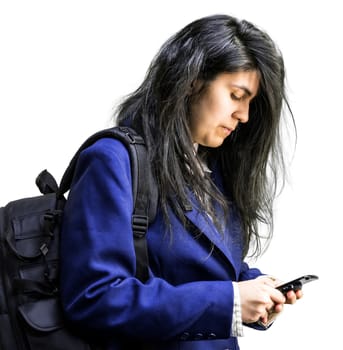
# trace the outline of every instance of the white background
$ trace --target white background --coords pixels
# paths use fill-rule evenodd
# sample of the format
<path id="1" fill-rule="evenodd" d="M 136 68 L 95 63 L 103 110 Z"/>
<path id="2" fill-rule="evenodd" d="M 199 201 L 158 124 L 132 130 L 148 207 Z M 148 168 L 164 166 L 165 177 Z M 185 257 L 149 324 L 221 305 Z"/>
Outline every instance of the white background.
<path id="1" fill-rule="evenodd" d="M 294 306 L 286 306 L 282 315 L 267 333 L 245 329 L 245 336 L 240 342 L 242 349 L 327 349 L 329 340 L 337 349 L 341 341 L 336 317 L 340 320 L 342 312 L 341 292 L 342 278 L 340 266 L 342 225 L 342 136 L 342 39 L 340 35 L 342 17 L 336 0 L 320 1 L 205 1 L 199 0 L 147 1 L 96 1 L 0 0 L 0 197 L 2 206 L 12 199 L 38 194 L 34 182 L 36 175 L 46 167 L 59 179 L 77 147 L 90 134 L 109 125 L 114 105 L 121 97 L 135 89 L 141 81 L 153 56 L 168 37 L 192 20 L 202 16 L 217 13 L 225 13 L 250 20 L 266 30 L 276 41 L 283 52 L 286 65 L 289 96 L 298 128 L 298 143 L 290 170 L 289 182 L 277 202 L 274 240 L 263 257 L 251 263 L 284 280 L 308 273 L 318 274 L 321 279 L 304 287 L 305 297 Z"/>

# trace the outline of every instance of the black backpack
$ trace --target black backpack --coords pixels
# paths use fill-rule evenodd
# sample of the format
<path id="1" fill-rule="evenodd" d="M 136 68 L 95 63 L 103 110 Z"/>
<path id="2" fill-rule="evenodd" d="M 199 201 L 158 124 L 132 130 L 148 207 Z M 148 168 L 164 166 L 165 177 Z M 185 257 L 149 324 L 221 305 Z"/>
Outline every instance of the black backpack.
<path id="1" fill-rule="evenodd" d="M 15 200 L 0 209 L 0 320 L 0 350 L 84 350 L 97 348 L 71 330 L 64 322 L 59 297 L 59 258 L 59 250 L 60 220 L 66 200 L 65 193 L 69 190 L 78 157 L 81 151 L 103 137 L 119 138 L 127 147 L 130 155 L 132 174 L 134 205 L 132 224 L 137 263 L 137 277 L 144 282 L 148 277 L 148 260 L 145 236 L 149 223 L 154 219 L 157 209 L 157 194 L 148 162 L 144 140 L 133 130 L 126 127 L 114 127 L 99 132 L 88 138 L 73 157 L 58 186 L 52 175 L 45 170 L 36 178 L 36 183 L 43 195 Z"/>

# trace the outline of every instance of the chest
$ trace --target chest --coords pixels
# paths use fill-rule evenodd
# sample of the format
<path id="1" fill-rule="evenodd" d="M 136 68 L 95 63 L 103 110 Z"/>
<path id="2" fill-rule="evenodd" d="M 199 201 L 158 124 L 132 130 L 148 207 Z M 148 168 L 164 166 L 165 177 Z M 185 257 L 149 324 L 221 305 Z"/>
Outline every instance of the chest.
<path id="1" fill-rule="evenodd" d="M 242 255 L 241 242 L 241 237 L 239 228 L 231 222 L 227 227 L 224 232 L 218 232 L 213 223 L 209 220 L 193 210 L 193 213 L 188 214 L 193 229 L 186 229 L 182 223 L 175 216 L 171 216 L 171 228 L 170 232 L 165 225 L 161 214 L 158 214 L 155 221 L 150 228 L 147 236 L 149 251 L 149 264 L 154 275 L 165 279 L 172 284 L 176 285 L 192 281 L 205 280 L 235 280 L 239 273 L 241 266 Z"/>

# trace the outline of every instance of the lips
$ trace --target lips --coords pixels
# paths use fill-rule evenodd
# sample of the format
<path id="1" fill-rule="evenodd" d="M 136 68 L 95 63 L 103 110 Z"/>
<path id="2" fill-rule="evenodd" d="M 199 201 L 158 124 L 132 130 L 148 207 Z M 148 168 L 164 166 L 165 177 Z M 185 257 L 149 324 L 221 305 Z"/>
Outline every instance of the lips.
<path id="1" fill-rule="evenodd" d="M 231 134 L 234 130 L 234 128 L 226 127 L 227 126 L 222 126 L 222 128 L 224 131 L 224 132 L 227 136 Z"/>

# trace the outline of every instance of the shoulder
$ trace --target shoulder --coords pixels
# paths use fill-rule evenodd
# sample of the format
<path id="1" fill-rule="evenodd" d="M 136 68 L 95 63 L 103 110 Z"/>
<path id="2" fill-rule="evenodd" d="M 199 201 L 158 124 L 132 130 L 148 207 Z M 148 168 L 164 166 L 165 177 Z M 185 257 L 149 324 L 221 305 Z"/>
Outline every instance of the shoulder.
<path id="1" fill-rule="evenodd" d="M 109 159 L 113 161 L 128 162 L 129 160 L 129 153 L 127 148 L 124 143 L 117 139 L 108 137 L 106 137 L 98 140 L 88 147 L 81 152 L 80 157 L 81 159 L 85 159 L 92 158 L 100 160 L 101 159 Z"/>
<path id="2" fill-rule="evenodd" d="M 98 140 L 81 152 L 78 158 L 76 166 L 76 177 L 84 176 L 86 174 L 91 175 L 99 180 L 106 173 L 113 181 L 113 177 L 119 174 L 123 175 L 127 173 L 126 177 L 130 178 L 131 170 L 130 156 L 126 145 L 119 140 L 114 138 L 105 137 Z"/>

